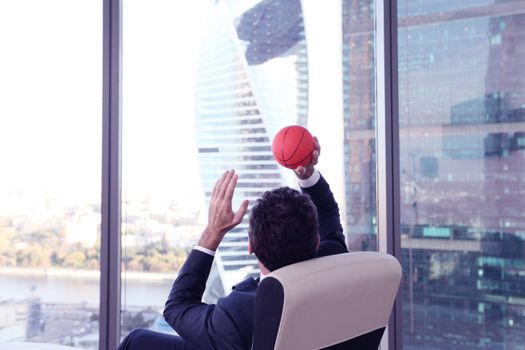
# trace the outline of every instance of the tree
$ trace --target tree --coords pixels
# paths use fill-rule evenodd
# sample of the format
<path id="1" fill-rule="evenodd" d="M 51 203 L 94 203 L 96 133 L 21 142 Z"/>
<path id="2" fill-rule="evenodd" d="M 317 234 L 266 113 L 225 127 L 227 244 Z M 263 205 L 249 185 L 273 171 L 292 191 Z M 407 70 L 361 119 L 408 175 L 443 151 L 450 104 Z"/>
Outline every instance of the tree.
<path id="1" fill-rule="evenodd" d="M 67 255 L 64 260 L 64 264 L 65 266 L 77 269 L 85 268 L 85 264 L 86 258 L 84 252 L 80 251 L 76 251 Z"/>

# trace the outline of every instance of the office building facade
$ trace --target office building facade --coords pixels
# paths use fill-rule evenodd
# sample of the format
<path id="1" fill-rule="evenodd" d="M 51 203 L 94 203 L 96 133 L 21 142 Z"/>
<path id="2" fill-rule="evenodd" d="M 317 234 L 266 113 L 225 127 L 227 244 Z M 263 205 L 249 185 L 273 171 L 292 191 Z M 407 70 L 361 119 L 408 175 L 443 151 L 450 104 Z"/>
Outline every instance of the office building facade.
<path id="1" fill-rule="evenodd" d="M 376 176 L 376 69 L 375 0 L 358 1 L 348 0 L 342 0 L 342 22 L 343 50 L 342 54 L 343 72 L 343 106 L 344 138 L 342 144 L 344 155 L 345 197 L 346 206 L 344 213 L 346 220 L 345 232 L 347 233 L 349 246 L 351 250 L 377 250 Z"/>
<path id="2" fill-rule="evenodd" d="M 402 323 L 403 349 L 524 349 L 525 329 L 525 187 L 525 74 L 525 1 L 473 1 L 466 3 L 442 0 L 422 3 L 398 1 L 398 57 L 400 165 L 400 205 L 402 262 L 405 274 L 402 285 L 403 308 Z M 346 210 L 350 247 L 361 250 L 376 250 L 375 127 L 375 1 L 343 1 L 343 89 L 344 95 Z"/>
<path id="3" fill-rule="evenodd" d="M 402 261 L 406 274 L 403 283 L 403 349 L 523 349 L 525 338 L 525 215 L 525 151 L 524 147 L 525 115 L 525 3 L 521 1 L 436 1 L 415 4 L 409 1 L 398 1 L 398 51 L 401 196 L 400 200 Z"/>

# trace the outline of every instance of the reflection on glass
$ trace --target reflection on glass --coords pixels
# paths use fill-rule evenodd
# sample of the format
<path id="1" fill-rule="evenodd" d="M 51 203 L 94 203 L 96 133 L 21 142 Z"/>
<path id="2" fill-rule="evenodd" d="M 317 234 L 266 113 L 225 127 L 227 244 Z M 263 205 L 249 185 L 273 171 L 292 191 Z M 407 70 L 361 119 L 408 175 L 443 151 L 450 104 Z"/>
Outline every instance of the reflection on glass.
<path id="1" fill-rule="evenodd" d="M 350 250 L 377 250 L 376 182 L 376 150 L 375 127 L 376 118 L 375 61 L 375 0 L 357 1 L 343 0 L 343 71 L 344 145 L 344 164 L 346 195 L 346 228 Z"/>
<path id="2" fill-rule="evenodd" d="M 98 349 L 99 283 L 101 131 L 102 23 L 102 1 L 55 1 L 21 0 L 0 2 L 0 116 L 0 157 L 2 164 L 0 175 L 0 343 L 25 341 L 71 345 L 88 349 Z"/>
<path id="3" fill-rule="evenodd" d="M 525 340 L 525 179 L 525 34 L 525 3 L 521 1 L 480 1 L 462 2 L 437 0 L 427 4 L 400 0 L 398 16 L 400 152 L 401 184 L 401 240 L 404 269 L 407 273 L 403 286 L 403 341 L 405 349 L 521 349 Z"/>

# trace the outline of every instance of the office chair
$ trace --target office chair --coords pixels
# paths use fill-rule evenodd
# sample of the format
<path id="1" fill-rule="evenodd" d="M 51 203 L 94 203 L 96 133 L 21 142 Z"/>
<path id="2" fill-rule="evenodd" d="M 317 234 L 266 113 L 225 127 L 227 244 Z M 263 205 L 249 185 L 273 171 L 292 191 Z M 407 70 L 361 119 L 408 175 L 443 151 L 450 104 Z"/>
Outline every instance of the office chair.
<path id="1" fill-rule="evenodd" d="M 252 350 L 300 350 L 323 349 L 338 350 L 342 349 L 377 350 L 389 318 L 401 279 L 401 268 L 399 262 L 391 255 L 375 252 L 356 252 L 323 257 L 298 263 L 276 270 L 269 274 L 260 282 L 256 296 L 255 304 L 254 337 Z"/>

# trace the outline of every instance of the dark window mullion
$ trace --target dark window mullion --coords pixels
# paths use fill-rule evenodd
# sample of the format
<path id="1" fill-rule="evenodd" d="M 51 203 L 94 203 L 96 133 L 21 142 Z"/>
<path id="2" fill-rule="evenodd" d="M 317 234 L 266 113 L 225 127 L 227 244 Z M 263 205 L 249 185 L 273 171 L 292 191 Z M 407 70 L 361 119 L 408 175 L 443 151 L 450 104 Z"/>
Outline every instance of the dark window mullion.
<path id="1" fill-rule="evenodd" d="M 101 254 L 100 307 L 100 341 L 99 349 L 104 350 L 116 349 L 120 339 L 120 266 L 121 248 L 120 244 L 121 230 L 121 125 L 121 45 L 121 0 L 103 0 L 103 111 L 102 116 L 103 128 L 102 151 L 102 198 L 101 221 Z"/>
<path id="2" fill-rule="evenodd" d="M 397 71 L 397 0 L 376 0 L 376 29 L 377 41 L 376 46 L 377 78 L 377 138 L 378 152 L 377 156 L 378 190 L 377 202 L 378 212 L 378 246 L 380 251 L 393 255 L 401 262 L 400 235 L 400 217 L 399 156 L 398 88 Z M 400 287 L 390 320 L 388 330 L 388 350 L 402 350 L 401 293 Z"/>

